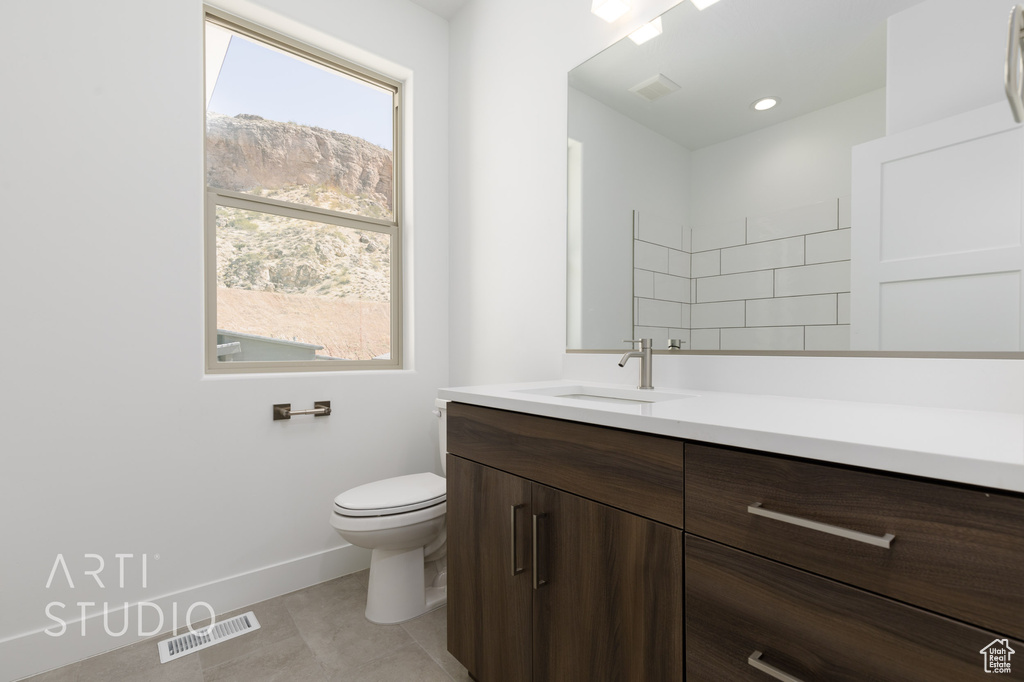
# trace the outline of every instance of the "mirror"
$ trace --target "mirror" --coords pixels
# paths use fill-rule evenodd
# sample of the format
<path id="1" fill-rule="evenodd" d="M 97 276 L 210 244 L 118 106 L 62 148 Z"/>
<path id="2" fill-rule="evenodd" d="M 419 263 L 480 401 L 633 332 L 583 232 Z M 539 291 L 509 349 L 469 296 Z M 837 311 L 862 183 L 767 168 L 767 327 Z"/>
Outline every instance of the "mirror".
<path id="1" fill-rule="evenodd" d="M 721 0 L 702 11 L 686 0 L 659 17 L 661 34 L 641 44 L 625 38 L 569 72 L 567 335 L 569 350 L 621 350 L 624 339 L 652 337 L 656 348 L 700 351 L 879 352 L 1020 354 L 1024 337 L 1022 219 L 1024 176 L 1024 132 L 1014 122 L 1002 88 L 1008 5 L 1002 0 Z M 760 112 L 757 101 L 773 97 L 776 106 Z"/>

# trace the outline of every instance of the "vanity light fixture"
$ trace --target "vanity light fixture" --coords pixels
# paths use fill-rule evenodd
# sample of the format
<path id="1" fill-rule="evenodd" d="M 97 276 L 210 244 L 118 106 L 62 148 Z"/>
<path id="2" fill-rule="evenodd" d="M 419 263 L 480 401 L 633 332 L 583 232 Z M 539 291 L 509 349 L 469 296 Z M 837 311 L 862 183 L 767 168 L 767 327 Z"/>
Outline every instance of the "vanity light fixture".
<path id="1" fill-rule="evenodd" d="M 691 0 L 698 10 L 703 10 L 719 1 L 717 0 Z"/>
<path id="2" fill-rule="evenodd" d="M 635 44 L 640 45 L 662 34 L 662 26 L 661 17 L 659 16 L 652 21 L 642 26 L 628 36 Z"/>
<path id="3" fill-rule="evenodd" d="M 627 12 L 630 8 L 630 0 L 593 0 L 591 11 L 593 13 L 609 23 L 613 22 Z"/>
<path id="4" fill-rule="evenodd" d="M 751 104 L 751 108 L 757 111 L 766 111 L 778 105 L 779 99 L 775 97 L 765 97 L 756 101 Z"/>

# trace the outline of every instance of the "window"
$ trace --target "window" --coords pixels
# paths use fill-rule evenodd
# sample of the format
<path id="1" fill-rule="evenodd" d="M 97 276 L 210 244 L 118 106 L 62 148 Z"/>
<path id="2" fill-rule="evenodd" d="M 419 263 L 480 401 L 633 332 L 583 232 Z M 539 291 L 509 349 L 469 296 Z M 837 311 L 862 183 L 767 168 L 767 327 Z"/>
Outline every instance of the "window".
<path id="1" fill-rule="evenodd" d="M 205 170 L 206 174 L 206 366 L 208 372 L 299 371 L 330 369 L 401 368 L 401 196 L 399 185 L 400 83 L 229 16 L 207 10 L 205 36 L 206 88 Z"/>

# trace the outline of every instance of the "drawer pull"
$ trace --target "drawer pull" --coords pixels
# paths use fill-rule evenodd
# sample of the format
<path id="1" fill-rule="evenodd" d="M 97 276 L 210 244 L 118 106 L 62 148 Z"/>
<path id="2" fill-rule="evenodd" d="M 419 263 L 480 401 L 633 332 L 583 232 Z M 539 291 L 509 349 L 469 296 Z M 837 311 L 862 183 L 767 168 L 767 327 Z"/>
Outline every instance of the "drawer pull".
<path id="1" fill-rule="evenodd" d="M 519 504 L 515 505 L 511 505 L 511 519 L 510 523 L 511 547 L 511 575 L 515 576 L 525 571 L 525 567 L 519 567 L 517 564 L 517 527 L 516 518 L 518 509 L 525 507 L 525 504 Z"/>
<path id="2" fill-rule="evenodd" d="M 801 682 L 803 681 L 761 661 L 762 651 L 754 651 L 748 658 L 747 662 L 751 666 L 782 682 Z"/>
<path id="3" fill-rule="evenodd" d="M 535 513 L 532 517 L 533 543 L 532 549 L 533 555 L 533 589 L 536 590 L 540 587 L 544 586 L 548 584 L 548 579 L 543 579 L 539 577 L 539 553 L 538 549 L 539 523 L 540 519 L 546 518 L 546 514 L 535 515 Z"/>
<path id="4" fill-rule="evenodd" d="M 883 548 L 890 549 L 891 543 L 895 536 L 890 533 L 880 536 L 871 535 L 841 527 L 804 519 L 799 517 L 764 509 L 760 503 L 754 503 L 746 507 L 749 513 L 783 522 L 830 534 Z"/>

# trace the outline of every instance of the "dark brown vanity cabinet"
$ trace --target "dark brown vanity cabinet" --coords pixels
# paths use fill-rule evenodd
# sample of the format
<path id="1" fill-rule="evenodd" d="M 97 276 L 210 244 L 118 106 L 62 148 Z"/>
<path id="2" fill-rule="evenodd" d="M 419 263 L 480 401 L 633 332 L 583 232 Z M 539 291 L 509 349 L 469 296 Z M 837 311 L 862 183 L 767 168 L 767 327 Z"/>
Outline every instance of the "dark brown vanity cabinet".
<path id="1" fill-rule="evenodd" d="M 674 440 L 453 403 L 448 407 L 448 546 L 449 550 L 448 647 L 478 681 L 653 680 L 683 680 L 682 595 L 682 464 L 680 443 Z M 676 526 L 622 508 L 639 507 L 677 522 Z M 622 457 L 634 456 L 629 466 L 611 467 L 616 451 Z M 651 484 L 649 494 L 643 495 L 646 480 Z"/>
<path id="2" fill-rule="evenodd" d="M 990 679 L 1000 651 L 1011 651 L 1012 672 L 999 679 L 1024 679 L 1024 495 L 934 481 L 468 405 L 450 403 L 448 414 L 449 649 L 480 682 L 595 680 L 669 682 L 674 680 L 741 681 L 955 682 Z"/>

